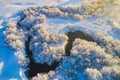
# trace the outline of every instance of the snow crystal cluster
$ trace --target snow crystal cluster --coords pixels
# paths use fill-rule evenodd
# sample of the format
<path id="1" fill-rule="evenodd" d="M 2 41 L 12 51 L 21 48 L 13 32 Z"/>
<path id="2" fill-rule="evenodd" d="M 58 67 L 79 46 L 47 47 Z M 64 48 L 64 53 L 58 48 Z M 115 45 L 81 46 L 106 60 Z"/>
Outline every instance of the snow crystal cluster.
<path id="1" fill-rule="evenodd" d="M 29 58 L 26 56 L 27 55 L 23 53 L 25 52 L 17 51 L 15 54 L 18 60 L 18 64 L 22 67 L 27 67 L 30 62 Z"/>
<path id="2" fill-rule="evenodd" d="M 22 29 L 18 29 L 18 25 L 16 23 L 12 22 L 8 24 L 7 27 L 6 31 L 4 31 L 5 39 L 6 44 L 10 46 L 14 49 L 19 50 L 25 47 L 24 44 L 25 40 L 24 31 Z"/>
<path id="3" fill-rule="evenodd" d="M 58 68 L 57 66 L 56 72 L 56 76 L 60 76 L 64 77 L 65 80 L 118 80 L 120 79 L 119 75 L 120 77 L 120 59 L 116 56 L 115 58 L 113 55 L 106 53 L 104 48 L 102 48 L 95 43 L 93 42 L 88 42 L 84 40 L 78 39 L 76 39 L 73 44 L 73 47 L 71 51 L 71 55 L 62 61 L 61 65 Z M 67 76 L 64 76 L 65 75 Z"/>
<path id="4" fill-rule="evenodd" d="M 8 24 L 6 30 L 5 32 L 4 30 L 5 39 L 4 39 L 6 44 L 12 48 L 13 49 L 17 50 L 16 54 L 15 55 L 17 56 L 18 60 L 18 64 L 22 67 L 27 67 L 29 63 L 29 60 L 23 51 L 22 51 L 25 47 L 25 42 L 27 39 L 25 35 L 26 35 L 26 32 L 22 29 L 18 27 L 20 26 L 16 24 L 18 23 L 12 22 Z"/>
<path id="5" fill-rule="evenodd" d="M 55 73 L 54 71 L 51 71 L 46 74 L 42 73 L 43 74 L 37 74 L 37 76 L 33 77 L 32 80 L 53 80 L 53 77 Z M 55 79 L 54 78 L 54 80 L 55 80 Z"/>
<path id="6" fill-rule="evenodd" d="M 45 21 L 46 20 L 46 16 L 42 14 L 38 14 L 40 15 L 36 14 L 36 16 L 34 12 L 32 13 L 28 13 L 26 16 L 24 13 L 24 19 L 19 22 L 19 25 L 23 26 L 22 27 L 22 29 L 26 30 L 30 30 L 31 28 L 37 24 L 39 24 Z M 32 9 L 32 11 L 33 11 L 33 10 Z M 24 10 L 24 12 L 25 12 L 25 11 Z"/>
<path id="7" fill-rule="evenodd" d="M 33 8 L 35 7 L 29 8 L 27 9 L 22 12 L 25 16 L 27 15 L 26 19 L 25 20 L 25 21 L 24 20 L 20 23 L 24 24 L 24 26 L 28 25 L 29 22 L 29 26 L 33 25 L 33 23 L 42 23 L 46 18 L 45 16 L 53 18 L 53 17 L 68 18 L 68 19 L 71 18 L 76 20 L 80 20 L 86 18 L 88 18 L 94 16 L 102 16 L 100 15 L 104 16 L 108 13 L 105 12 L 110 12 L 105 10 L 108 10 L 106 6 L 109 2 L 111 4 L 112 2 L 112 4 L 115 2 L 108 1 L 104 0 L 106 1 L 99 0 L 101 1 L 95 1 L 91 2 L 83 1 L 81 5 L 79 6 L 73 6 L 65 7 L 61 7 L 57 8 L 59 7 L 49 6 L 45 6 L 41 8 L 42 7 Z M 23 23 L 25 22 L 26 20 L 26 23 Z M 34 17 L 35 16 L 37 17 Z"/>
<path id="8" fill-rule="evenodd" d="M 59 61 L 63 58 L 64 58 L 65 54 L 65 50 L 64 47 L 65 47 L 67 43 L 67 39 L 68 39 L 66 35 L 65 34 L 61 34 L 51 33 L 46 31 L 45 26 L 40 24 L 41 25 L 37 25 L 34 27 L 33 27 L 32 31 L 33 29 L 32 33 L 33 33 L 32 35 L 33 37 L 30 43 L 30 50 L 31 50 L 33 54 L 33 58 L 34 57 L 36 62 L 41 63 L 48 63 L 49 65 L 53 63 L 55 61 Z"/>
<path id="9" fill-rule="evenodd" d="M 39 74 L 35 77 L 33 77 L 33 80 L 35 79 L 42 80 L 44 76 L 45 78 L 45 80 L 76 80 L 119 80 L 120 78 L 120 59 L 119 57 L 112 54 L 106 52 L 107 48 L 105 48 L 97 44 L 98 43 L 91 42 L 84 40 L 80 39 L 76 39 L 73 43 L 73 48 L 71 49 L 71 53 L 69 57 L 64 58 L 60 64 L 53 73 L 55 73 L 50 75 L 53 75 L 49 77 L 50 74 Z"/>
<path id="10" fill-rule="evenodd" d="M 48 18 L 52 18 L 57 17 L 61 18 L 79 20 L 95 16 L 97 17 L 99 16 L 103 16 L 109 13 L 105 13 L 108 12 L 105 6 L 109 3 L 115 3 L 111 1 L 113 0 L 101 0 L 93 2 L 90 3 L 85 1 L 79 6 L 62 7 L 58 7 L 50 6 L 52 7 L 47 6 L 43 7 L 33 7 L 26 9 L 21 12 L 22 18 L 18 23 L 12 23 L 8 24 L 6 30 L 4 31 L 5 39 L 6 44 L 16 50 L 17 50 L 16 55 L 18 58 L 18 63 L 19 63 L 21 67 L 27 67 L 29 64 L 31 60 L 29 60 L 28 55 L 25 54 L 25 49 L 30 50 L 29 52 L 33 53 L 31 57 L 35 60 L 35 62 L 42 64 L 47 63 L 48 65 L 52 65 L 52 63 L 56 62 L 60 62 L 59 66 L 53 71 L 49 71 L 48 73 L 37 73 L 39 74 L 31 79 L 36 80 L 86 80 L 120 80 L 120 41 L 114 40 L 113 39 L 100 34 L 91 35 L 91 36 L 94 41 L 95 42 L 92 42 L 80 39 L 76 39 L 74 40 L 72 48 L 70 52 L 70 56 L 66 56 L 66 53 L 65 48 L 68 42 L 68 37 L 66 34 L 62 34 L 53 32 L 48 32 L 46 25 L 44 25 L 44 23 L 47 19 Z M 77 28 L 73 30 L 74 32 Z"/>
<path id="11" fill-rule="evenodd" d="M 119 40 L 115 40 L 111 37 L 105 37 L 104 35 L 100 34 L 95 34 L 93 37 L 96 43 L 102 47 L 103 48 L 105 48 L 105 52 L 106 52 L 115 56 L 118 56 L 120 59 L 120 41 Z"/>

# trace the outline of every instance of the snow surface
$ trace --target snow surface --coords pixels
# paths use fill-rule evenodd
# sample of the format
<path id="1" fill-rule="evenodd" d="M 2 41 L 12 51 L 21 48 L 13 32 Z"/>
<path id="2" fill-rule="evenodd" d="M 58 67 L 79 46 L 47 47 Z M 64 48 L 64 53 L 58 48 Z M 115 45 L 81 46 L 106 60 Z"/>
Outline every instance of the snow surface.
<path id="1" fill-rule="evenodd" d="M 4 66 L 4 62 L 0 62 L 0 74 L 1 74 L 3 66 Z"/>
<path id="2" fill-rule="evenodd" d="M 41 0 L 0 0 L 0 12 L 1 10 L 0 15 L 0 61 L 4 61 L 4 66 L 2 70 L 2 72 L 0 76 L 0 79 L 8 80 L 9 79 L 13 80 L 16 79 L 22 79 L 23 76 L 22 75 L 24 71 L 21 72 L 20 67 L 17 62 L 17 58 L 15 56 L 15 52 L 9 48 L 5 46 L 4 45 L 3 31 L 4 31 L 6 26 L 5 25 L 10 22 L 12 21 L 16 22 L 16 19 L 19 20 L 18 18 L 20 17 L 19 14 L 19 10 L 25 9 L 25 8 L 33 6 L 39 6 L 50 5 L 54 5 L 58 4 L 58 2 L 60 3 L 61 1 L 54 0 L 48 1 L 50 0 L 43 0 L 45 1 Z M 20 76 L 19 74 L 20 72 Z"/>
<path id="3" fill-rule="evenodd" d="M 19 10 L 22 10 L 27 8 L 28 7 L 34 7 L 48 5 L 52 6 L 53 5 L 58 7 L 62 7 L 73 6 L 73 5 L 77 6 L 81 4 L 83 0 L 56 0 L 52 1 L 48 0 L 4 0 L 0 0 L 0 12 L 1 10 L 0 17 L 0 58 L 0 62 L 2 62 L 4 63 L 1 63 L 0 70 L 1 74 L 0 75 L 0 79 L 9 80 L 9 79 L 12 80 L 18 79 L 26 80 L 26 78 L 24 74 L 24 69 L 20 67 L 19 63 L 23 63 L 21 61 L 25 62 L 26 61 L 24 57 L 24 50 L 22 51 L 21 49 L 21 51 L 23 55 L 19 55 L 19 52 L 15 54 L 15 51 L 8 47 L 4 46 L 4 42 L 5 43 L 3 39 L 4 39 L 3 32 L 6 28 L 6 24 L 10 23 L 11 22 L 16 22 L 20 20 L 21 16 L 19 13 Z M 87 19 L 75 20 L 70 18 L 66 19 L 62 18 L 55 17 L 57 18 L 49 18 L 47 17 L 46 21 L 41 24 L 45 26 L 46 26 L 46 30 L 47 32 L 51 32 L 59 34 L 64 34 L 70 31 L 74 31 L 79 30 L 91 35 L 94 37 L 94 34 L 98 33 L 99 34 L 103 34 L 105 37 L 103 40 L 104 43 L 104 39 L 106 40 L 106 42 L 111 42 L 111 44 L 116 44 L 113 46 L 117 46 L 118 47 L 112 48 L 108 44 L 108 50 L 111 49 L 109 50 L 113 49 L 119 53 L 115 55 L 119 56 L 120 54 L 120 48 L 119 44 L 120 40 L 120 6 L 118 5 L 108 5 L 106 6 L 111 6 L 113 7 L 107 9 L 103 12 L 101 13 L 106 14 L 98 17 L 94 17 L 94 16 L 86 18 Z M 87 69 L 86 71 L 86 75 L 92 79 L 94 80 L 99 75 L 107 73 L 108 71 L 104 71 L 104 67 L 100 74 L 100 72 L 94 69 Z M 70 78 L 69 76 L 65 76 L 68 78 L 66 78 L 60 75 L 63 75 L 62 72 L 59 75 L 59 72 L 63 70 L 58 68 L 56 70 L 56 74 L 57 74 L 54 79 L 56 78 L 65 80 Z M 64 63 L 61 65 L 64 70 L 70 70 L 63 67 L 71 67 L 71 61 L 70 64 L 64 64 Z M 81 74 L 84 74 L 80 72 L 77 76 L 76 78 L 79 78 L 79 76 L 81 80 L 84 80 L 84 75 Z M 116 65 L 114 70 L 114 68 L 112 68 L 111 66 L 106 68 L 111 69 L 113 69 L 113 71 L 117 73 L 116 68 L 119 68 Z M 96 76 L 95 78 L 91 76 L 90 71 L 94 74 L 95 71 L 98 75 L 95 75 Z M 22 56 L 22 60 L 19 59 L 19 56 Z M 65 75 L 68 74 L 73 74 L 71 73 L 67 73 L 66 71 Z M 110 40 L 108 40 L 106 38 L 107 37 L 109 39 L 108 37 L 110 37 Z M 104 45 L 102 44 L 101 45 L 104 49 Z M 38 73 L 38 77 L 40 76 L 41 79 L 41 74 L 39 75 Z M 73 59 L 70 57 L 71 60 L 75 59 L 73 57 Z M 117 45 L 117 41 L 118 41 L 118 45 Z M 63 61 L 67 61 L 67 59 Z M 34 80 L 36 77 L 32 79 Z M 117 2 L 118 4 L 120 3 L 118 2 Z M 27 64 L 29 62 L 28 60 Z M 91 1 L 93 0 L 88 0 Z M 99 35 L 98 38 L 99 40 Z M 96 36 L 95 38 L 97 39 Z M 69 62 L 69 57 L 68 59 Z M 78 73 L 76 70 L 75 71 Z M 100 41 L 102 41 L 101 39 Z M 60 46 L 59 44 L 58 46 Z M 16 56 L 17 54 L 17 58 Z M 101 80 L 101 78 L 99 79 Z M 96 41 L 97 43 L 97 40 Z M 74 69 L 73 70 L 74 72 Z M 119 69 L 118 70 L 119 72 Z M 48 74 L 49 76 L 49 73 Z M 45 75 L 46 77 L 46 74 Z"/>
<path id="4" fill-rule="evenodd" d="M 4 68 L 3 66 L 2 71 L 0 75 L 0 79 L 8 80 L 11 79 L 11 80 L 18 79 L 16 80 L 23 79 L 24 77 L 23 75 L 24 71 L 25 70 L 21 71 L 20 67 L 17 62 L 17 57 L 15 57 L 15 51 L 14 51 L 9 48 L 5 46 L 4 47 L 4 43 L 3 38 L 4 40 L 3 33 L 4 29 L 5 31 L 6 24 L 7 24 L 12 21 L 15 22 L 18 20 L 19 20 L 20 16 L 19 14 L 19 10 L 22 10 L 28 7 L 37 6 L 52 5 L 58 5 L 56 4 L 61 3 L 68 0 L 56 0 L 52 1 L 46 0 L 0 0 L 0 59 L 1 63 L 3 60 L 4 64 Z M 25 78 L 24 80 L 26 80 Z"/>

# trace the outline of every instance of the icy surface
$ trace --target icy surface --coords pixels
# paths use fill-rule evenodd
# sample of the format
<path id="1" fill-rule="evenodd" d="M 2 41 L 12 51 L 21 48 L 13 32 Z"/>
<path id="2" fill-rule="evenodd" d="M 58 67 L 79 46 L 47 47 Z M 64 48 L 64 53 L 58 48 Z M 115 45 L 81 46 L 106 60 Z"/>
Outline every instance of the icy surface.
<path id="1" fill-rule="evenodd" d="M 49 71 L 48 73 L 39 73 L 31 79 L 35 80 L 63 80 L 108 80 L 106 79 L 115 80 L 119 80 L 120 78 L 120 25 L 120 5 L 119 1 L 111 0 L 106 0 L 102 1 L 96 0 L 95 1 L 91 0 L 87 1 L 81 0 L 57 0 L 51 1 L 47 0 L 41 1 L 43 0 L 33 0 L 27 1 L 29 0 L 13 0 L 9 1 L 9 0 L 4 1 L 0 0 L 0 11 L 3 11 L 0 14 L 0 51 L 0 74 L 0 79 L 9 79 L 11 80 L 18 79 L 26 80 L 25 72 L 28 68 L 27 67 L 31 61 L 27 54 L 26 49 L 26 42 L 29 41 L 28 47 L 32 53 L 32 58 L 38 63 L 42 64 L 46 63 L 51 66 L 55 62 L 60 62 L 59 66 L 53 71 Z M 70 56 L 67 56 L 66 54 L 65 48 L 68 42 L 68 37 L 66 34 L 69 32 L 75 32 L 78 31 L 82 31 L 86 35 L 90 36 L 95 42 L 90 42 L 86 40 L 77 39 L 73 42 L 73 46 L 70 53 Z M 32 8 L 25 9 L 30 6 Z M 32 38 L 29 40 L 30 36 Z"/>

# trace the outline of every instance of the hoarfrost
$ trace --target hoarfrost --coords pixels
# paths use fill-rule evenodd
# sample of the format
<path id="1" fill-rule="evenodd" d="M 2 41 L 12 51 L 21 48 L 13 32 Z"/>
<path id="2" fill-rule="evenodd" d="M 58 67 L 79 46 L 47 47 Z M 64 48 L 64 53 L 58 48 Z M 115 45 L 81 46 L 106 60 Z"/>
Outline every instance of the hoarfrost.
<path id="1" fill-rule="evenodd" d="M 73 47 L 71 51 L 71 55 L 62 61 L 61 65 L 58 67 L 57 68 L 55 72 L 56 72 L 56 75 L 63 76 L 65 80 L 87 80 L 85 79 L 90 80 L 105 80 L 107 79 L 114 80 L 118 79 L 119 80 L 119 76 L 117 75 L 120 75 L 120 71 L 118 66 L 120 66 L 120 60 L 117 56 L 115 57 L 111 54 L 106 53 L 104 48 L 101 48 L 100 46 L 93 42 L 89 42 L 84 40 L 78 39 L 76 39 L 73 43 Z M 112 70 L 109 70 L 110 69 Z M 67 76 L 64 76 L 65 75 Z"/>
<path id="2" fill-rule="evenodd" d="M 36 25 L 33 29 L 33 39 L 32 39 L 30 44 L 30 48 L 33 53 L 34 59 L 35 57 L 36 62 L 43 63 L 48 63 L 49 65 L 53 63 L 54 61 L 58 61 L 62 59 L 65 55 L 65 51 L 64 47 L 66 46 L 67 40 L 68 39 L 66 35 L 63 34 L 49 33 L 46 31 L 44 26 L 42 25 Z"/>
<path id="3" fill-rule="evenodd" d="M 118 41 L 100 34 L 90 35 L 93 38 L 94 42 L 90 42 L 85 40 L 80 39 L 76 39 L 73 43 L 73 46 L 71 50 L 70 56 L 66 56 L 65 48 L 67 43 L 68 43 L 68 38 L 65 34 L 61 34 L 53 32 L 48 32 L 44 23 L 47 19 L 48 18 L 53 18 L 57 17 L 67 19 L 80 20 L 92 17 L 103 17 L 110 14 L 111 12 L 114 8 L 110 7 L 108 7 L 108 4 L 111 4 L 111 6 L 116 5 L 115 0 L 103 0 L 105 1 L 100 0 L 96 1 L 96 0 L 91 2 L 83 1 L 81 5 L 79 6 L 59 7 L 50 6 L 38 7 L 33 7 L 26 9 L 21 12 L 22 16 L 22 19 L 16 23 L 11 23 L 9 24 L 4 32 L 5 37 L 5 41 L 7 45 L 18 51 L 19 50 L 24 49 L 29 47 L 31 52 L 32 52 L 32 56 L 31 56 L 35 61 L 35 62 L 43 64 L 46 63 L 49 65 L 57 61 L 58 62 L 62 60 L 62 61 L 59 65 L 55 70 L 56 71 L 50 71 L 47 73 L 37 73 L 39 74 L 31 79 L 36 80 L 66 80 L 108 80 L 106 79 L 113 80 L 119 80 L 120 78 L 120 48 L 120 41 Z M 27 67 L 30 61 L 27 57 L 27 55 L 21 52 L 15 53 L 18 58 L 18 63 L 19 63 L 21 67 Z M 69 27 L 68 31 L 74 31 L 78 30 L 79 32 L 79 29 L 75 27 Z M 30 43 L 30 44 L 25 44 L 25 42 L 27 43 L 27 39 Z M 29 41 L 29 37 L 31 37 L 30 41 Z M 64 32 L 67 33 L 67 31 Z"/>

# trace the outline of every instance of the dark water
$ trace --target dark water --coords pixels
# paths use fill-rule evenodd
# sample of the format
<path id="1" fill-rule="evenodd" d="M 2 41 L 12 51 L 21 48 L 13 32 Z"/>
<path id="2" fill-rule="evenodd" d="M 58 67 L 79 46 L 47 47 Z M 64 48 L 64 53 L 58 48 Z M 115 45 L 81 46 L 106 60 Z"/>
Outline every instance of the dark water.
<path id="1" fill-rule="evenodd" d="M 56 68 L 59 64 L 59 62 L 55 62 L 50 66 L 45 63 L 45 64 L 36 63 L 32 57 L 32 53 L 29 48 L 30 42 L 32 37 L 30 37 L 29 36 L 28 41 L 27 40 L 25 44 L 26 48 L 26 53 L 30 60 L 30 62 L 28 66 L 26 67 L 30 68 L 25 72 L 27 77 L 30 79 L 31 78 L 37 75 L 37 73 L 46 73 L 50 71 L 51 70 L 55 70 Z"/>
<path id="2" fill-rule="evenodd" d="M 46 73 L 50 71 L 51 70 L 55 70 L 57 66 L 58 66 L 60 62 L 55 62 L 50 66 L 45 63 L 46 64 L 35 63 L 34 59 L 32 57 L 32 53 L 29 48 L 30 42 L 32 37 L 30 37 L 29 36 L 28 41 L 27 40 L 25 45 L 26 47 L 26 53 L 28 56 L 30 60 L 30 62 L 28 66 L 29 70 L 26 71 L 26 76 L 29 78 L 31 78 L 37 75 L 37 73 Z M 84 39 L 88 41 L 94 41 L 91 37 L 87 35 L 82 32 L 78 31 L 74 32 L 71 32 L 67 33 L 68 38 L 69 36 L 68 44 L 67 44 L 65 49 L 66 51 L 66 55 L 69 56 L 70 55 L 70 51 L 72 48 L 72 44 L 75 39 L 78 38 Z"/>
<path id="3" fill-rule="evenodd" d="M 68 32 L 67 34 L 68 38 L 69 38 L 67 46 L 66 44 L 65 52 L 66 50 L 66 55 L 69 56 L 70 54 L 70 50 L 72 49 L 72 45 L 73 41 L 77 38 L 83 39 L 89 41 L 93 41 L 94 43 L 94 40 L 88 35 L 87 35 L 84 33 L 80 31 L 77 31 L 73 32 Z"/>

